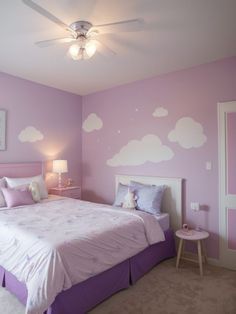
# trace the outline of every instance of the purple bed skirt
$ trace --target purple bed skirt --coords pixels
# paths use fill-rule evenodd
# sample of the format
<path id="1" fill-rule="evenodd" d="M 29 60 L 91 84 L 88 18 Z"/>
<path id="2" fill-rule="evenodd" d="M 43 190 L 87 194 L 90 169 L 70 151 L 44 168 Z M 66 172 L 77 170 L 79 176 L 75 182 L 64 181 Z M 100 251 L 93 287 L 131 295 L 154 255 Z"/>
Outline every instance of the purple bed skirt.
<path id="1" fill-rule="evenodd" d="M 166 230 L 165 235 L 166 241 L 152 245 L 136 255 L 130 258 L 110 269 L 81 283 L 78 284 L 67 290 L 60 293 L 45 314 L 83 314 L 92 308 L 115 293 L 121 290 L 129 287 L 129 285 L 134 283 L 157 264 L 164 260 L 172 257 L 176 255 L 174 234 L 172 230 Z M 27 290 L 25 285 L 17 280 L 15 276 L 5 270 L 0 265 L 0 284 L 12 293 L 19 299 L 21 303 L 25 304 L 27 299 Z"/>

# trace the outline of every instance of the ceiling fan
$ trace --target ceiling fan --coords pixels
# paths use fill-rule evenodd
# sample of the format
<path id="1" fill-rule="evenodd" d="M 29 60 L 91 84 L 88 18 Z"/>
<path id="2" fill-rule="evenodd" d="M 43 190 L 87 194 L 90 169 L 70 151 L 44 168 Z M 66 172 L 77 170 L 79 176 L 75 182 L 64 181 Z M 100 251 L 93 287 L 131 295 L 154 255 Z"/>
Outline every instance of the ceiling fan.
<path id="1" fill-rule="evenodd" d="M 41 48 L 50 46 L 56 44 L 60 44 L 71 43 L 73 44 L 69 47 L 68 54 L 71 58 L 75 60 L 88 59 L 92 57 L 97 50 L 101 53 L 107 55 L 112 55 L 116 54 L 113 50 L 108 47 L 99 39 L 98 40 L 99 35 L 107 33 L 126 32 L 138 31 L 142 30 L 143 26 L 143 19 L 134 19 L 105 24 L 95 25 L 87 21 L 76 21 L 69 25 L 66 24 L 58 18 L 48 11 L 31 0 L 22 0 L 23 3 L 38 13 L 56 24 L 68 32 L 68 36 L 63 38 L 57 38 L 41 41 L 35 42 L 36 45 Z"/>

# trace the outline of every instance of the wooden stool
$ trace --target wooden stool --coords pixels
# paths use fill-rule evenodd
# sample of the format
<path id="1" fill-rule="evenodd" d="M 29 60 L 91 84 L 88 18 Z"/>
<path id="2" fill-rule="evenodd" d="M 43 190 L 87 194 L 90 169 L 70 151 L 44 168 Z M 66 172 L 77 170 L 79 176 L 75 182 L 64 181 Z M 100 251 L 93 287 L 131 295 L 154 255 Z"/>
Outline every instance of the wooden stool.
<path id="1" fill-rule="evenodd" d="M 177 231 L 176 232 L 176 236 L 180 239 L 179 244 L 177 257 L 176 266 L 177 270 L 179 267 L 180 259 L 188 260 L 189 261 L 198 262 L 199 265 L 200 275 L 203 276 L 203 267 L 202 262 L 203 264 L 203 257 L 206 264 L 207 262 L 206 252 L 203 241 L 209 237 L 209 233 L 205 231 L 201 230 L 201 231 L 194 230 L 190 230 L 186 231 L 182 229 L 181 229 Z M 198 261 L 183 256 L 184 250 L 183 245 L 184 247 L 184 242 L 185 240 L 190 241 L 197 242 L 198 257 Z"/>

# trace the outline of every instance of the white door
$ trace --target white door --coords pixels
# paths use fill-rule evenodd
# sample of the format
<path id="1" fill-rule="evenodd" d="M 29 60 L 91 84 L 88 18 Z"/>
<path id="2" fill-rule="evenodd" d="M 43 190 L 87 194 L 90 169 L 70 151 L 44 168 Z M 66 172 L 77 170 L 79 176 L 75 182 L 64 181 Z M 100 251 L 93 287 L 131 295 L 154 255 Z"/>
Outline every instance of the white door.
<path id="1" fill-rule="evenodd" d="M 236 270 L 236 101 L 232 101 L 218 104 L 219 140 L 219 216 L 220 238 L 220 262 L 222 266 Z"/>

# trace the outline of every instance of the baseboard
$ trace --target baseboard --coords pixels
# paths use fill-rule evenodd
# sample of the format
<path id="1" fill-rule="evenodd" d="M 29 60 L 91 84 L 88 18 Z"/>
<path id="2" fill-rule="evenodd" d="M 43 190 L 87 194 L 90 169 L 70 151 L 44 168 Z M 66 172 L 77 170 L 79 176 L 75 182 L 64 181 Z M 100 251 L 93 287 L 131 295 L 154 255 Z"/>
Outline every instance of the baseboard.
<path id="1" fill-rule="evenodd" d="M 209 264 L 220 267 L 223 267 L 221 264 L 219 259 L 211 258 L 207 258 Z"/>
<path id="2" fill-rule="evenodd" d="M 221 267 L 223 267 L 223 265 L 221 264 L 219 259 L 211 258 L 207 258 L 207 262 L 211 265 Z M 186 252 L 185 250 L 184 254 L 186 257 L 194 260 L 198 261 L 198 255 L 190 252 Z"/>

